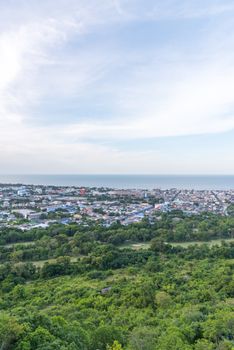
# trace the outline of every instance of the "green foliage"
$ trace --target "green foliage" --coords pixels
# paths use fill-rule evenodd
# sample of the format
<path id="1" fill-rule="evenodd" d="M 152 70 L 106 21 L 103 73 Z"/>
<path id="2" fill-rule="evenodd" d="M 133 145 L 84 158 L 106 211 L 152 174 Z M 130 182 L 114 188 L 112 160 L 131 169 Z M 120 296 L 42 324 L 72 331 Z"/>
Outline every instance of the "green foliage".
<path id="1" fill-rule="evenodd" d="M 116 340 L 121 341 L 119 342 L 123 341 L 123 337 L 122 334 L 121 329 L 116 327 L 110 326 L 99 326 L 93 333 L 91 343 L 91 349 L 94 350 L 98 349 L 99 350 L 105 350 Z"/>
<path id="2" fill-rule="evenodd" d="M 157 340 L 157 331 L 153 328 L 143 326 L 139 328 L 135 328 L 131 333 L 129 340 L 129 349 L 132 350 L 155 350 L 155 348 Z"/>
<path id="3" fill-rule="evenodd" d="M 0 346 L 1 350 L 7 350 L 12 348 L 14 344 L 15 344 L 22 334 L 24 330 L 24 326 L 19 324 L 15 318 L 10 316 L 6 314 L 1 314 L 0 317 Z"/>
<path id="4" fill-rule="evenodd" d="M 228 214 L 232 217 L 234 217 L 234 205 L 232 205 L 234 204 L 230 205 L 227 209 Z"/>
<path id="5" fill-rule="evenodd" d="M 191 346 L 183 339 L 183 335 L 179 330 L 169 329 L 168 328 L 167 332 L 160 337 L 158 343 L 158 349 L 163 350 L 192 350 L 192 346 Z"/>
<path id="6" fill-rule="evenodd" d="M 111 346 L 108 345 L 107 348 L 107 350 L 122 350 L 123 349 L 121 345 L 118 341 L 114 341 L 113 345 Z"/>
<path id="7" fill-rule="evenodd" d="M 234 224 L 233 218 L 208 215 L 187 217 L 178 212 L 163 215 L 161 220 L 150 223 L 146 220 L 141 223 L 123 227 L 118 223 L 107 229 L 97 225 L 86 227 L 75 225 L 55 225 L 45 229 L 38 229 L 26 232 L 9 229 L 0 230 L 0 239 L 3 244 L 0 248 L 0 306 L 1 310 L 0 323 L 0 350 L 122 350 L 232 350 L 234 346 L 234 244 L 225 242 L 219 245 L 202 245 L 183 247 L 175 247 L 167 242 L 173 241 L 215 238 L 229 238 L 233 236 Z M 130 249 L 133 242 L 148 242 L 149 249 Z"/>

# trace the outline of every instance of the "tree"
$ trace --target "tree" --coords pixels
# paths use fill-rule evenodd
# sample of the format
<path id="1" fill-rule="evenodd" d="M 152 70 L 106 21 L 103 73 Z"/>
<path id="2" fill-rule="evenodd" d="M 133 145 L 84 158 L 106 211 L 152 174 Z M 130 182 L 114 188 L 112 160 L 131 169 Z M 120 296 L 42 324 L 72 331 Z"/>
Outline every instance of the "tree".
<path id="1" fill-rule="evenodd" d="M 129 342 L 130 348 L 130 350 L 155 350 L 156 341 L 157 333 L 153 328 L 147 327 L 142 327 L 134 329 L 130 336 Z"/>
<path id="2" fill-rule="evenodd" d="M 113 345 L 111 346 L 107 345 L 107 350 L 123 350 L 122 346 L 118 341 L 114 341 Z"/>
<path id="3" fill-rule="evenodd" d="M 165 243 L 161 238 L 156 238 L 151 241 L 151 249 L 156 253 L 163 253 L 167 252 L 167 251 L 170 246 Z"/>
<path id="4" fill-rule="evenodd" d="M 49 349 L 48 345 L 51 345 L 56 339 L 48 330 L 40 326 L 38 327 L 37 327 L 35 331 L 29 334 L 26 340 L 26 342 L 24 342 L 24 346 L 25 348 L 26 344 L 30 344 L 30 349 Z M 53 349 L 53 347 L 50 348 Z"/>
<path id="5" fill-rule="evenodd" d="M 162 308 L 166 308 L 170 306 L 172 302 L 171 296 L 167 293 L 164 291 L 160 291 L 156 293 L 155 298 L 155 302 L 157 306 Z"/>
<path id="6" fill-rule="evenodd" d="M 120 329 L 112 326 L 101 326 L 95 331 L 94 331 L 92 339 L 92 349 L 95 350 L 97 349 L 102 350 L 106 350 L 107 346 L 111 344 L 113 344 L 113 342 L 117 340 L 121 343 L 122 343 L 123 339 Z"/>
<path id="7" fill-rule="evenodd" d="M 217 343 L 221 341 L 222 339 L 226 338 L 232 340 L 234 339 L 234 321 L 233 312 L 225 311 L 226 312 L 220 311 L 219 310 L 216 314 L 212 315 L 212 319 L 211 317 L 203 324 L 204 336 L 210 340 Z"/>
<path id="8" fill-rule="evenodd" d="M 16 319 L 6 314 L 1 314 L 0 317 L 0 349 L 3 350 L 7 350 L 12 348 L 12 346 L 17 340 L 23 332 L 24 331 L 24 327 L 18 323 Z"/>
<path id="9" fill-rule="evenodd" d="M 214 350 L 215 348 L 214 344 L 210 342 L 206 339 L 199 339 L 196 343 L 194 349 L 197 350 Z"/>
<path id="10" fill-rule="evenodd" d="M 179 330 L 175 329 L 171 329 L 169 328 L 166 333 L 162 334 L 160 338 L 159 337 L 158 347 L 156 347 L 156 349 L 165 350 L 192 350 L 192 348 L 185 340 L 183 335 Z"/>

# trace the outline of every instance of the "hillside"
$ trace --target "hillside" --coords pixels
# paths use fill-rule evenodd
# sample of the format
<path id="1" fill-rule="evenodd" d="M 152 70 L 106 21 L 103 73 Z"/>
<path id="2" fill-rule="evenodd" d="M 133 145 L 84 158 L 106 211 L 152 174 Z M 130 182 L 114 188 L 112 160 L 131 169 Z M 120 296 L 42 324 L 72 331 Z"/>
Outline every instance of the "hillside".
<path id="1" fill-rule="evenodd" d="M 29 231 L 23 233 L 13 229 L 5 229 L 1 231 L 0 300 L 1 313 L 0 320 L 0 335 L 1 349 L 32 350 L 98 350 L 184 350 L 234 349 L 234 287 L 233 272 L 234 266 L 233 219 L 216 216 L 178 217 L 178 213 L 166 215 L 152 223 L 146 221 L 125 227 L 118 224 L 106 229 L 99 226 L 83 227 L 76 225 L 56 225 L 48 228 Z M 212 240 L 212 244 L 204 244 L 208 237 Z M 199 239 L 199 244 L 193 244 Z M 182 245 L 186 242 L 192 244 Z"/>

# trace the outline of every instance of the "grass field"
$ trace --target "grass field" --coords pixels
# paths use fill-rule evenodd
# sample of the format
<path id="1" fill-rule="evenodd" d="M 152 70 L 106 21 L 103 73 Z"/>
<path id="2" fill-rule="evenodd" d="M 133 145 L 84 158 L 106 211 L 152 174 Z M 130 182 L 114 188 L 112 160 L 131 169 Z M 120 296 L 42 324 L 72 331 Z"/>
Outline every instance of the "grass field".
<path id="1" fill-rule="evenodd" d="M 34 241 L 28 241 L 26 242 L 16 242 L 18 243 L 5 244 L 4 247 L 9 248 L 17 246 L 24 246 L 35 245 L 36 242 Z"/>
<path id="2" fill-rule="evenodd" d="M 150 242 L 144 242 L 140 243 L 128 243 L 124 244 L 119 247 L 121 249 L 129 248 L 134 250 L 149 249 L 150 247 Z"/>
<path id="3" fill-rule="evenodd" d="M 234 242 L 234 239 L 217 239 L 219 240 L 202 241 L 184 242 L 169 243 L 171 244 L 171 245 L 176 247 L 177 246 L 181 246 L 185 248 L 186 248 L 192 245 L 200 245 L 207 244 L 208 246 L 221 245 L 222 241 L 223 241 L 227 242 L 225 243 Z"/>
<path id="4" fill-rule="evenodd" d="M 175 247 L 178 246 L 180 246 L 186 248 L 192 245 L 201 245 L 206 244 L 209 246 L 217 245 L 221 245 L 222 241 L 224 241 L 228 243 L 230 242 L 234 242 L 234 238 L 232 239 L 221 239 L 206 241 L 202 241 L 182 242 L 169 242 L 167 243 Z M 119 247 L 121 249 L 129 248 L 134 250 L 149 249 L 150 247 L 150 242 L 134 243 L 131 242 L 124 244 Z"/>
<path id="5" fill-rule="evenodd" d="M 13 264 L 15 265 L 22 264 L 31 263 L 37 267 L 42 267 L 45 263 L 49 262 L 47 263 L 52 263 L 56 262 L 56 259 L 54 258 L 50 258 L 52 259 L 42 260 L 35 261 L 29 260 L 31 261 L 22 261 L 24 262 L 20 261 Z M 78 259 L 78 257 L 70 257 L 70 261 L 72 262 L 76 262 Z M 0 267 L 2 264 L 3 263 L 0 263 Z M 11 263 L 9 260 L 8 263 Z"/>
<path id="6" fill-rule="evenodd" d="M 51 263 L 56 262 L 56 259 L 52 258 L 54 259 L 43 260 L 35 261 L 29 261 L 37 267 L 42 267 L 46 262 Z M 70 257 L 70 261 L 72 262 L 76 262 L 78 258 L 76 257 Z"/>

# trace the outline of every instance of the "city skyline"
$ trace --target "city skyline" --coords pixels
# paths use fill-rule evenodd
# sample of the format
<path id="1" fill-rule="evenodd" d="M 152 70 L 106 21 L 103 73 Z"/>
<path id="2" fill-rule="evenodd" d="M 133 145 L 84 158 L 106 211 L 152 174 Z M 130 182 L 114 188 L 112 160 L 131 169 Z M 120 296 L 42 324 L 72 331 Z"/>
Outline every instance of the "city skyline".
<path id="1" fill-rule="evenodd" d="M 233 21 L 234 3 L 228 0 L 182 1 L 161 1 L 118 0 L 90 1 L 60 0 L 34 1 L 12 0 L 0 5 L 0 174 L 93 174 L 97 173 L 104 174 L 234 174 L 234 156 L 231 151 L 234 147 L 234 98 L 233 94 L 234 78 L 234 26 Z"/>

